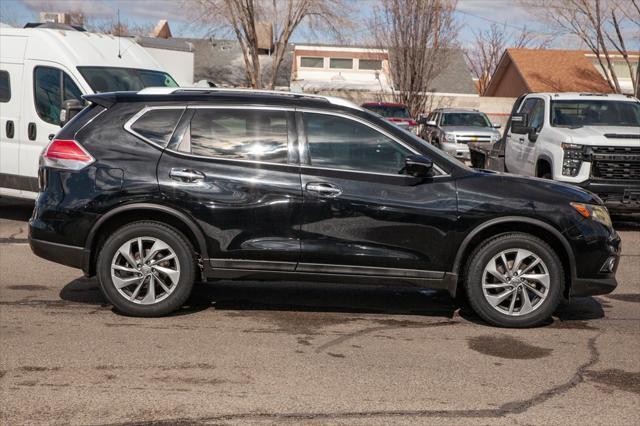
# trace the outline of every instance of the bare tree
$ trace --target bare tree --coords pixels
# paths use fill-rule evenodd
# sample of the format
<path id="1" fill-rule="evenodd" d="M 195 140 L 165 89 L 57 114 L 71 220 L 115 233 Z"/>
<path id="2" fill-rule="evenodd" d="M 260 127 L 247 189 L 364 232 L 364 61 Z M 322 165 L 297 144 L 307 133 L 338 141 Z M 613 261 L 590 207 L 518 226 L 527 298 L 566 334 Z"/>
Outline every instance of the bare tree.
<path id="1" fill-rule="evenodd" d="M 150 34 L 154 28 L 154 24 L 140 23 L 132 22 L 128 20 L 119 20 L 116 18 L 111 17 L 105 18 L 96 18 L 88 17 L 85 21 L 84 25 L 87 30 L 94 32 L 109 34 L 116 36 L 146 36 Z"/>
<path id="2" fill-rule="evenodd" d="M 199 12 L 204 22 L 218 26 L 221 21 L 224 27 L 230 28 L 241 46 L 247 79 L 253 88 L 260 88 L 265 85 L 260 64 L 257 24 L 264 23 L 270 24 L 273 31 L 271 43 L 271 72 L 265 87 L 273 88 L 276 84 L 279 69 L 283 61 L 290 38 L 303 22 L 312 29 L 321 28 L 337 34 L 345 27 L 349 28 L 351 24 L 348 18 L 349 2 L 342 0 L 197 0 L 200 6 Z"/>
<path id="3" fill-rule="evenodd" d="M 488 86 L 490 79 L 495 71 L 502 56 L 506 48 L 510 47 L 517 48 L 546 48 L 553 40 L 549 37 L 543 37 L 539 34 L 529 30 L 525 27 L 519 32 L 509 31 L 505 25 L 492 24 L 489 28 L 483 31 L 474 32 L 474 39 L 470 46 L 465 49 L 465 56 L 473 74 L 478 80 L 478 91 L 481 95 L 484 94 Z"/>
<path id="4" fill-rule="evenodd" d="M 639 91 L 638 75 L 633 72 L 633 60 L 630 58 L 625 38 L 630 36 L 622 30 L 628 22 L 636 28 L 640 18 L 640 8 L 638 0 L 522 0 L 525 6 L 556 28 L 559 32 L 577 37 L 595 56 L 597 62 L 611 89 L 617 93 L 622 93 L 618 75 L 614 65 L 615 60 L 614 55 L 620 55 L 628 67 L 633 86 L 633 91 L 637 95 Z M 632 31 L 631 37 L 638 37 L 638 31 Z"/>
<path id="5" fill-rule="evenodd" d="M 456 2 L 452 0 L 381 0 L 380 6 L 375 9 L 373 26 L 377 42 L 381 48 L 388 48 L 390 73 L 393 83 L 393 94 L 395 101 L 406 105 L 414 117 L 426 111 L 433 82 L 446 66 L 449 53 L 457 37 L 457 28 L 454 17 Z"/>

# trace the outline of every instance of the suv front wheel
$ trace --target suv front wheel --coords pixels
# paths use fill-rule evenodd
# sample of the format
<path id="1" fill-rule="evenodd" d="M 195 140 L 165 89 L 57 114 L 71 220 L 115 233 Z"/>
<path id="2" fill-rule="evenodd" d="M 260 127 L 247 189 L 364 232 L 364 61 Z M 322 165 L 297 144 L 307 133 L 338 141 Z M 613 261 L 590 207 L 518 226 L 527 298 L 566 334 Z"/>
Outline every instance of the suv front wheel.
<path id="1" fill-rule="evenodd" d="M 539 325 L 548 319 L 559 304 L 564 284 L 564 274 L 562 264 L 554 250 L 543 240 L 526 233 L 506 233 L 488 240 L 475 249 L 470 258 L 465 276 L 465 285 L 469 302 L 476 313 L 490 324 L 505 327 L 530 327 Z"/>
<path id="2" fill-rule="evenodd" d="M 189 242 L 179 231 L 162 223 L 150 221 L 133 222 L 120 228 L 108 238 L 100 251 L 97 261 L 97 274 L 104 294 L 117 310 L 127 315 L 149 317 L 165 315 L 180 308 L 189 296 L 195 279 L 196 267 L 194 252 Z"/>

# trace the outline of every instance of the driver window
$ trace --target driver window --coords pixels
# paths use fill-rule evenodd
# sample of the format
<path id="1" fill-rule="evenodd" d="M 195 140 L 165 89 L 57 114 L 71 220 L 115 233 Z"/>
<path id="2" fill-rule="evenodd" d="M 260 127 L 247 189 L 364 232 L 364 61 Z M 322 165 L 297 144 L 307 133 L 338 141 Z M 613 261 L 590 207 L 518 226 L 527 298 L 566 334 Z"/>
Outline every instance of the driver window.
<path id="1" fill-rule="evenodd" d="M 543 126 L 544 122 L 544 101 L 540 99 L 536 99 L 536 101 L 531 112 L 530 111 L 529 127 L 535 129 L 536 133 L 539 133 Z"/>
<path id="2" fill-rule="evenodd" d="M 60 124 L 59 117 L 62 104 L 65 100 L 74 99 L 82 100 L 82 92 L 68 75 L 59 69 L 50 67 L 39 66 L 34 69 L 34 98 L 36 110 L 39 117 L 46 122 L 56 125 Z"/>
<path id="3" fill-rule="evenodd" d="M 405 158 L 412 153 L 401 145 L 379 132 L 370 127 L 356 121 L 342 117 L 323 114 L 305 113 L 304 117 L 310 160 L 312 166 L 377 173 L 398 174 L 404 166 Z"/>

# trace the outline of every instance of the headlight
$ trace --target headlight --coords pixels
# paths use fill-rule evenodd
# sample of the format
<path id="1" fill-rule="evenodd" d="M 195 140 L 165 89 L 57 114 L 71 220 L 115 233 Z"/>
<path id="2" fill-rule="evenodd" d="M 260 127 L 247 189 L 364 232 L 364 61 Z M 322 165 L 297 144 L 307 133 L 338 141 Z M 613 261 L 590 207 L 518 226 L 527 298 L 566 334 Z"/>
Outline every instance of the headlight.
<path id="1" fill-rule="evenodd" d="M 583 160 L 584 154 L 584 147 L 581 145 L 570 143 L 562 143 L 561 146 L 564 152 L 562 170 L 562 174 L 566 176 L 576 176 L 579 172 Z"/>
<path id="2" fill-rule="evenodd" d="M 500 134 L 495 134 L 491 136 L 491 142 L 496 142 L 500 140 L 501 136 Z"/>
<path id="3" fill-rule="evenodd" d="M 608 227 L 612 229 L 612 222 L 607 209 L 603 206 L 580 203 L 573 203 L 572 201 L 571 205 L 579 214 L 586 218 L 589 218 L 595 221 L 599 222 Z"/>
<path id="4" fill-rule="evenodd" d="M 455 134 L 451 133 L 445 133 L 445 141 L 450 142 L 456 142 L 456 138 Z"/>

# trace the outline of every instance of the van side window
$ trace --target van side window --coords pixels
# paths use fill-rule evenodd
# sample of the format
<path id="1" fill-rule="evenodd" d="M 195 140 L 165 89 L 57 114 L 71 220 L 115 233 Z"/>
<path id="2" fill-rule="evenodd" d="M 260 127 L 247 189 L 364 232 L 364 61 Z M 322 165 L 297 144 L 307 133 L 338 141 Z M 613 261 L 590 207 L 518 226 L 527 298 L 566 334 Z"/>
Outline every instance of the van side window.
<path id="1" fill-rule="evenodd" d="M 8 71 L 0 70 L 0 102 L 8 102 L 11 98 L 10 81 L 10 77 Z"/>
<path id="2" fill-rule="evenodd" d="M 183 109 L 153 109 L 148 111 L 131 125 L 131 130 L 143 137 L 148 139 L 162 146 L 166 146 L 183 112 Z"/>
<path id="3" fill-rule="evenodd" d="M 353 120 L 337 116 L 311 113 L 305 113 L 304 118 L 311 166 L 387 174 L 397 174 L 404 167 L 405 159 L 411 152 L 390 138 L 368 126 Z"/>
<path id="4" fill-rule="evenodd" d="M 40 118 L 45 121 L 55 125 L 60 125 L 59 117 L 62 104 L 65 100 L 74 99 L 81 100 L 82 92 L 68 75 L 59 69 L 50 67 L 39 66 L 34 69 L 34 98 L 36 110 Z"/>
<path id="5" fill-rule="evenodd" d="M 275 163 L 287 163 L 288 155 L 288 143 L 287 116 L 285 111 L 226 109 L 206 109 L 196 109 L 191 121 L 190 138 L 190 144 L 182 143 L 177 149 L 202 156 L 270 162 Z"/>

